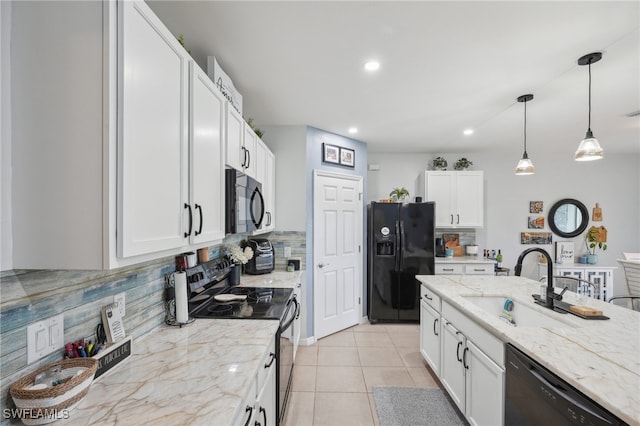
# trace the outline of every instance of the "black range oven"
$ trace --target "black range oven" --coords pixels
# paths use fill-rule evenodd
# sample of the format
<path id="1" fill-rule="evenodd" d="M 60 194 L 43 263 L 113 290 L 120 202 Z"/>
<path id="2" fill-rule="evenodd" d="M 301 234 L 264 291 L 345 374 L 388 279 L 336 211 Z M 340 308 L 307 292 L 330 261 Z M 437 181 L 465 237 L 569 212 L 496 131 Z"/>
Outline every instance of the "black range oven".
<path id="1" fill-rule="evenodd" d="M 186 271 L 188 285 L 191 292 L 189 299 L 189 315 L 194 318 L 219 319 L 255 319 L 278 320 L 279 326 L 276 335 L 276 391 L 278 395 L 276 409 L 278 424 L 283 422 L 292 382 L 293 374 L 294 346 L 286 335 L 295 335 L 295 320 L 300 312 L 300 306 L 292 288 L 257 288 L 249 287 L 229 286 L 227 277 L 229 270 L 227 263 L 217 261 L 211 261 L 203 265 L 199 265 Z"/>

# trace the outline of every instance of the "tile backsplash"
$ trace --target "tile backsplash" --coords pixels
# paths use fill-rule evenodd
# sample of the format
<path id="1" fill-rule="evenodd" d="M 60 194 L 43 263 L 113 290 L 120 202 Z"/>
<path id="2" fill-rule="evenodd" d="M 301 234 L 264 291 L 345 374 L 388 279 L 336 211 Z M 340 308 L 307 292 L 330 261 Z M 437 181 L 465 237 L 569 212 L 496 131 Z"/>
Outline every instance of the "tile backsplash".
<path id="1" fill-rule="evenodd" d="M 136 339 L 148 333 L 164 323 L 164 297 L 165 277 L 175 271 L 175 260 L 172 256 L 136 265 L 109 271 L 31 270 L 14 270 L 0 272 L 0 411 L 14 406 L 8 391 L 9 387 L 15 380 L 44 365 L 57 360 L 62 356 L 61 351 L 55 352 L 32 364 L 27 365 L 26 344 L 26 328 L 30 323 L 64 313 L 64 342 L 76 340 L 92 335 L 100 319 L 101 307 L 113 302 L 114 294 L 126 292 L 126 315 L 124 319 L 125 332 Z M 303 269 L 306 256 L 306 234 L 302 232 L 273 232 L 259 237 L 270 239 L 274 244 L 276 256 L 276 269 L 283 269 L 287 266 L 283 251 L 285 246 L 292 247 L 292 257 L 301 257 Z M 210 247 L 210 257 L 214 259 L 224 254 L 224 244 L 239 244 L 247 235 L 229 235 L 220 245 Z M 8 424 L 9 420 L 2 418 L 2 424 Z"/>

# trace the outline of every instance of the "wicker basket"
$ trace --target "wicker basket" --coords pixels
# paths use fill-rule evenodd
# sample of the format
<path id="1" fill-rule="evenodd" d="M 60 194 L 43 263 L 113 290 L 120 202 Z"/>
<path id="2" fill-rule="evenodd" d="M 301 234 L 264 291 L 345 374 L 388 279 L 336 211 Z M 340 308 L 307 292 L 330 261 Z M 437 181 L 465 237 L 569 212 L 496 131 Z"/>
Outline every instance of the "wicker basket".
<path id="1" fill-rule="evenodd" d="M 99 362 L 92 358 L 76 358 L 74 359 L 67 359 L 49 364 L 21 378 L 10 386 L 10 393 L 17 407 L 20 418 L 26 425 L 38 425 L 52 422 L 60 418 L 68 418 L 70 410 L 86 395 L 93 380 Z M 31 389 L 38 374 L 56 368 L 61 368 L 63 377 L 71 377 L 63 383 L 42 389 Z"/>

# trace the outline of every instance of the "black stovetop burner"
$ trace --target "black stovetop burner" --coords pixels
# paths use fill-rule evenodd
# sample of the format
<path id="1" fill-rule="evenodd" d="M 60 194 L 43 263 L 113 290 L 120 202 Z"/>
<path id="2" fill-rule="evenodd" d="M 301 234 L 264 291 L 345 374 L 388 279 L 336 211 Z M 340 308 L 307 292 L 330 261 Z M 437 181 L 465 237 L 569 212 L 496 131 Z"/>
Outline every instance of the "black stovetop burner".
<path id="1" fill-rule="evenodd" d="M 195 318 L 234 318 L 257 319 L 275 319 L 280 320 L 284 313 L 287 303 L 292 296 L 293 290 L 288 288 L 262 288 L 240 287 L 227 287 L 213 294 L 201 294 L 191 299 L 189 306 L 190 315 Z M 221 294 L 247 295 L 246 299 L 241 301 L 236 301 L 224 302 L 215 300 L 214 296 Z"/>

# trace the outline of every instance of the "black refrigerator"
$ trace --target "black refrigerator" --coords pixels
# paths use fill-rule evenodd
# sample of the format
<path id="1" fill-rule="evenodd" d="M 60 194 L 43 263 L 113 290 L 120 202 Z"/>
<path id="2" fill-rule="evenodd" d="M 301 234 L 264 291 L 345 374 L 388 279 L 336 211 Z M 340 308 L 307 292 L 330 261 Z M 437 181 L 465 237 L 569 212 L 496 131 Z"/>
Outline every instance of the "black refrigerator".
<path id="1" fill-rule="evenodd" d="M 414 276 L 419 275 L 434 275 L 435 240 L 434 242 L 435 225 L 435 202 L 413 203 L 404 204 L 398 203 L 381 203 L 371 202 L 368 207 L 368 314 L 370 322 L 418 322 L 420 318 L 420 283 Z"/>

